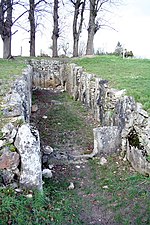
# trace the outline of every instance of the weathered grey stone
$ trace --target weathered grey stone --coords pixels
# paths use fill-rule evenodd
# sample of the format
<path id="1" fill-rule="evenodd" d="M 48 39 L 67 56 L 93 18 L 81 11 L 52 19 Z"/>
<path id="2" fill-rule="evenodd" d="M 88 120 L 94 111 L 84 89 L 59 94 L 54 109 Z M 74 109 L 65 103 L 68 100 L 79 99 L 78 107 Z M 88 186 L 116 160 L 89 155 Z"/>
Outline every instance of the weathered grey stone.
<path id="1" fill-rule="evenodd" d="M 93 129 L 94 135 L 94 151 L 97 152 L 98 155 L 102 153 L 110 154 L 111 153 L 118 152 L 116 151 L 120 150 L 121 142 L 120 131 L 119 133 L 118 127 L 114 126 L 112 127 L 102 127 Z"/>
<path id="2" fill-rule="evenodd" d="M 49 155 L 44 154 L 42 158 L 42 164 L 43 164 L 47 163 L 49 159 Z"/>
<path id="3" fill-rule="evenodd" d="M 46 147 L 43 147 L 43 152 L 44 154 L 48 154 L 48 155 L 52 153 L 54 151 L 52 147 L 48 146 L 44 146 Z"/>
<path id="4" fill-rule="evenodd" d="M 32 113 L 39 111 L 38 110 L 38 106 L 39 105 L 35 104 L 31 106 L 33 107 L 31 109 Z"/>
<path id="5" fill-rule="evenodd" d="M 141 103 L 137 103 L 137 112 L 144 117 L 148 118 L 148 114 L 144 109 L 143 111 L 143 107 Z"/>
<path id="6" fill-rule="evenodd" d="M 11 183 L 12 181 L 13 183 L 14 177 L 14 173 L 10 170 L 3 170 L 2 173 L 2 177 L 4 185 L 7 185 Z"/>
<path id="7" fill-rule="evenodd" d="M 42 172 L 43 177 L 47 178 L 51 178 L 52 177 L 52 173 L 50 169 L 44 169 Z"/>
<path id="8" fill-rule="evenodd" d="M 22 100 L 20 95 L 19 95 L 14 89 L 12 93 L 7 95 L 5 99 L 6 103 L 7 102 L 3 110 L 3 113 L 5 117 L 13 117 L 20 116 L 22 113 Z"/>
<path id="9" fill-rule="evenodd" d="M 131 164 L 134 169 L 140 173 L 144 175 L 150 175 L 150 161 L 149 163 L 146 159 L 146 156 L 144 156 L 142 150 L 140 150 L 137 148 L 133 146 L 130 146 L 127 150 L 127 158 Z"/>
<path id="10" fill-rule="evenodd" d="M 3 146 L 7 141 L 9 144 L 13 143 L 17 132 L 17 130 L 13 124 L 11 123 L 9 123 L 7 124 L 3 127 L 1 131 L 2 131 L 3 135 L 3 141 L 1 141 L 1 144 L 3 142 Z"/>
<path id="11" fill-rule="evenodd" d="M 23 124 L 18 130 L 17 137 L 16 135 L 15 145 L 20 155 L 21 159 L 21 167 L 20 184 L 24 187 L 32 189 L 37 188 L 35 189 L 42 190 L 42 178 L 41 161 L 40 142 L 39 138 L 39 134 L 37 130 L 33 127 L 28 124 Z"/>
<path id="12" fill-rule="evenodd" d="M 34 71 L 33 76 L 33 86 L 44 88 L 47 88 L 52 87 L 53 89 L 62 84 L 62 78 L 60 75 L 60 66 L 62 63 L 58 61 L 42 60 L 32 60 L 31 59 L 30 64 L 33 68 Z M 63 64 L 62 67 L 61 72 L 64 71 L 63 66 L 64 68 Z"/>
<path id="13" fill-rule="evenodd" d="M 11 123 L 6 124 L 4 127 L 3 127 L 1 131 L 2 131 L 4 137 L 8 135 L 9 136 L 13 130 L 14 129 L 14 125 Z"/>
<path id="14" fill-rule="evenodd" d="M 73 190 L 75 187 L 73 182 L 70 182 L 69 186 L 68 187 L 69 190 Z"/>
<path id="15" fill-rule="evenodd" d="M 6 143 L 2 140 L 0 140 L 0 148 Z"/>
<path id="16" fill-rule="evenodd" d="M 0 157 L 0 169 L 6 169 L 15 170 L 18 166 L 20 162 L 19 155 L 17 152 L 12 152 L 8 150 L 10 149 L 6 147 L 3 151 L 1 156 Z"/>
<path id="17" fill-rule="evenodd" d="M 16 78 L 11 87 L 11 91 L 4 97 L 3 105 L 2 103 L 1 106 L 3 113 L 5 117 L 22 117 L 22 119 L 29 122 L 29 119 L 31 111 L 31 90 L 32 80 L 31 82 L 32 74 L 32 69 L 33 68 L 29 67 L 22 73 L 22 76 Z"/>
<path id="18" fill-rule="evenodd" d="M 107 159 L 105 157 L 101 157 L 100 160 L 100 165 L 104 165 L 107 164 Z"/>

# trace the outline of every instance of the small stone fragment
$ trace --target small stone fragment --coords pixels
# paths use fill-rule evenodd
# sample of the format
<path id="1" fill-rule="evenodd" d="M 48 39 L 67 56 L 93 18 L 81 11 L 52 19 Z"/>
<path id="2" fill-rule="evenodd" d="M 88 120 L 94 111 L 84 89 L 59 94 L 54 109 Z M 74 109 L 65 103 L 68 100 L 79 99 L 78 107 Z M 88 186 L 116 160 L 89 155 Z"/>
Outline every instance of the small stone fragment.
<path id="1" fill-rule="evenodd" d="M 17 188 L 14 190 L 18 193 L 22 193 L 24 191 L 22 189 L 18 188 Z"/>
<path id="2" fill-rule="evenodd" d="M 4 136 L 6 135 L 10 135 L 10 134 L 14 128 L 14 125 L 11 123 L 9 123 L 5 125 L 2 129 L 3 130 L 1 130 Z"/>
<path id="3" fill-rule="evenodd" d="M 38 110 L 38 106 L 39 105 L 35 104 L 31 106 L 33 107 L 31 109 L 32 113 L 39 111 Z"/>
<path id="4" fill-rule="evenodd" d="M 51 154 L 53 152 L 53 148 L 49 146 L 45 146 L 47 147 L 43 147 L 43 153 L 46 154 Z"/>
<path id="5" fill-rule="evenodd" d="M 107 159 L 103 157 L 100 159 L 100 165 L 104 165 L 107 164 Z"/>
<path id="6" fill-rule="evenodd" d="M 3 170 L 2 172 L 2 176 L 4 184 L 7 185 L 11 183 L 13 181 L 14 177 L 14 173 L 11 171 L 7 170 Z"/>
<path id="7" fill-rule="evenodd" d="M 0 140 L 0 148 L 4 145 L 4 141 Z"/>
<path id="8" fill-rule="evenodd" d="M 104 188 L 102 189 L 108 189 L 108 186 L 106 185 L 102 187 Z"/>
<path id="9" fill-rule="evenodd" d="M 49 165 L 49 167 L 48 165 L 49 169 L 53 169 L 54 165 Z"/>
<path id="10" fill-rule="evenodd" d="M 70 184 L 68 188 L 69 190 L 73 190 L 75 187 L 73 183 L 74 182 L 70 182 Z"/>
<path id="11" fill-rule="evenodd" d="M 32 198 L 34 196 L 31 194 L 26 195 L 27 198 Z"/>
<path id="12" fill-rule="evenodd" d="M 52 177 L 52 173 L 50 169 L 45 169 L 42 171 L 42 175 L 46 178 L 51 178 Z"/>
<path id="13" fill-rule="evenodd" d="M 80 166 L 78 165 L 76 165 L 76 168 L 80 169 Z"/>
<path id="14" fill-rule="evenodd" d="M 41 118 L 46 119 L 47 119 L 47 116 L 45 115 Z"/>
<path id="15" fill-rule="evenodd" d="M 123 159 L 123 161 L 127 161 L 126 155 Z"/>

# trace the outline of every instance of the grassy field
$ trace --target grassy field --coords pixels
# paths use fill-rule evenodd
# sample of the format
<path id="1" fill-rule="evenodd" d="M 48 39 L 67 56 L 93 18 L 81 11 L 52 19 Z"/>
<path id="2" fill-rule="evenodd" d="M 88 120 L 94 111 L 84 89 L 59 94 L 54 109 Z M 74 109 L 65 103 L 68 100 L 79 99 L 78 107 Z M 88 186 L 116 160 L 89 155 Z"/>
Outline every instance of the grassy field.
<path id="1" fill-rule="evenodd" d="M 1 96 L 5 95 L 5 94 L 9 89 L 9 88 L 11 85 L 12 80 L 13 80 L 17 77 L 15 76 L 21 75 L 23 69 L 26 67 L 25 60 L 24 58 L 17 58 L 12 60 L 0 59 L 0 99 L 1 97 Z"/>
<path id="2" fill-rule="evenodd" d="M 111 56 L 96 56 L 98 57 L 88 58 L 83 58 L 75 60 L 76 63 L 81 66 L 88 72 L 96 74 L 102 78 L 110 81 L 110 85 L 115 88 L 122 89 L 126 89 L 128 95 L 132 96 L 137 100 L 135 101 L 141 102 L 146 110 L 150 113 L 150 60 L 146 59 L 122 59 L 121 57 Z"/>
<path id="3" fill-rule="evenodd" d="M 17 60 L 17 58 L 13 60 L 0 59 L 0 79 L 6 79 L 4 80 L 10 79 L 15 75 L 20 75 L 22 71 L 22 69 L 24 69 L 26 65 L 25 62 L 24 58 L 20 59 L 22 58 L 18 58 Z"/>

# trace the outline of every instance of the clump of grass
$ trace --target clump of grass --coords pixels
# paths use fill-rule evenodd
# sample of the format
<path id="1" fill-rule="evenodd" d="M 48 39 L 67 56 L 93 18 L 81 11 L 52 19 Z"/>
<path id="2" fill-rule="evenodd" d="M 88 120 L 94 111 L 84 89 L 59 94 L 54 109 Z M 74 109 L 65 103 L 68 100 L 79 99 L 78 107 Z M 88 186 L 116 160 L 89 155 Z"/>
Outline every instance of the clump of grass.
<path id="1" fill-rule="evenodd" d="M 11 152 L 15 152 L 16 150 L 15 146 L 14 145 L 10 143 L 6 143 L 5 146 L 8 147 Z"/>

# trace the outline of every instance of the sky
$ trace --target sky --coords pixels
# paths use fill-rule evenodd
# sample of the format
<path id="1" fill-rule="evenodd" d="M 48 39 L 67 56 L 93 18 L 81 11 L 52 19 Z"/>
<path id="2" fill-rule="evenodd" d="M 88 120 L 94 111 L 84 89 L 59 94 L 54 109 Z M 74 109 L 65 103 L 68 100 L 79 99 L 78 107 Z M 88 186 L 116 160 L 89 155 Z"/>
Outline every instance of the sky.
<path id="1" fill-rule="evenodd" d="M 123 3 L 119 6 L 112 9 L 113 13 L 110 13 L 108 18 L 111 25 L 114 29 L 106 28 L 100 29 L 96 34 L 94 40 L 94 46 L 95 50 L 98 49 L 102 49 L 106 52 L 113 52 L 118 41 L 123 45 L 123 47 L 129 51 L 132 50 L 135 56 L 139 58 L 150 58 L 150 31 L 149 27 L 150 21 L 150 0 L 123 0 Z M 52 30 L 52 24 L 45 22 L 45 27 L 47 27 L 47 30 L 43 28 L 42 32 L 37 32 L 36 47 L 36 55 L 40 55 L 41 52 L 48 54 L 51 54 L 50 45 L 51 47 L 51 34 L 49 30 L 50 26 Z M 29 56 L 29 44 L 28 33 L 24 31 L 18 31 L 12 38 L 12 55 L 20 55 L 21 51 L 22 46 L 22 55 Z M 72 47 L 72 34 L 71 23 L 69 28 L 67 26 L 65 41 L 69 43 L 70 49 L 71 51 Z M 87 38 L 87 32 L 85 28 L 81 36 L 81 41 L 86 44 Z M 0 57 L 2 57 L 2 41 L 0 38 Z"/>
<path id="2" fill-rule="evenodd" d="M 114 14 L 114 18 L 112 19 L 114 26 L 118 32 L 116 32 L 112 30 L 107 30 L 99 31 L 95 38 L 95 46 L 99 46 L 99 42 L 103 43 L 104 49 L 109 52 L 114 50 L 114 46 L 116 46 L 117 42 L 120 41 L 123 46 L 130 51 L 131 50 L 132 50 L 135 56 L 145 58 L 150 58 L 150 31 L 149 27 L 150 21 L 150 1 L 148 0 L 126 0 L 116 11 Z"/>

